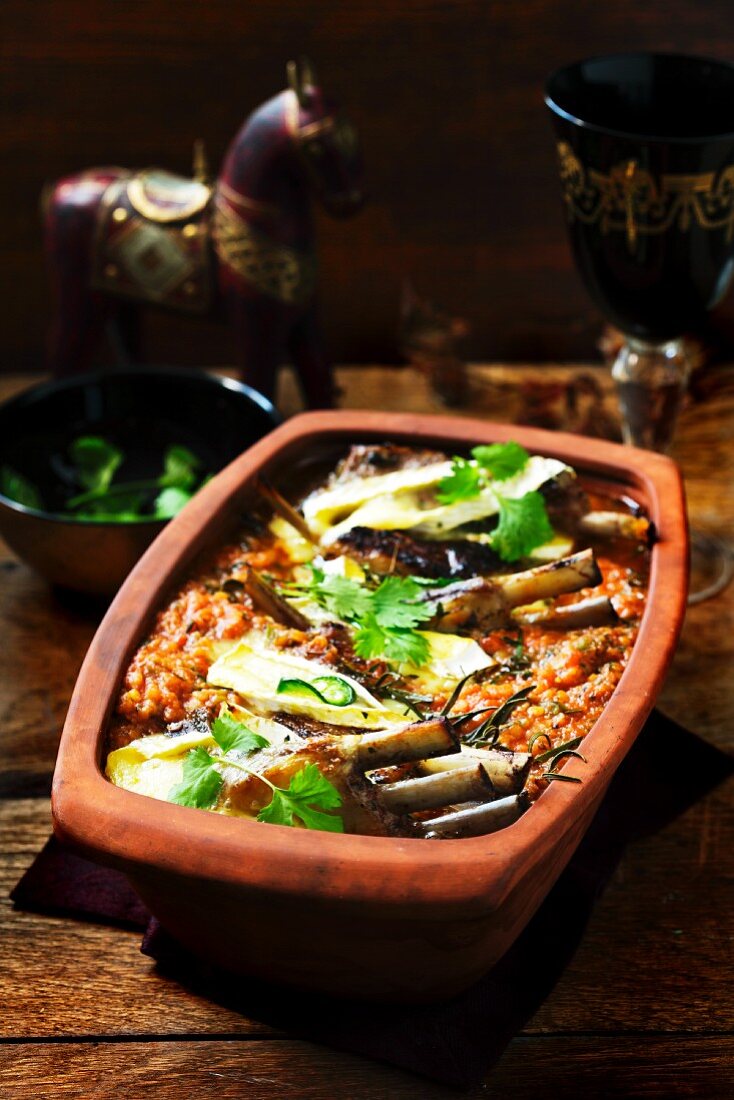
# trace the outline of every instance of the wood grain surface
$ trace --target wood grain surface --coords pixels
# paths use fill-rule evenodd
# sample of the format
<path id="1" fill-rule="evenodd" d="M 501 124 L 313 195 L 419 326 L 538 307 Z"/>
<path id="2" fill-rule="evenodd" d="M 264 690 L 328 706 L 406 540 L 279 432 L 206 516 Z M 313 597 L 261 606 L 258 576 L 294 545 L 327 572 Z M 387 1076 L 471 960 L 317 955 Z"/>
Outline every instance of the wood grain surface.
<path id="1" fill-rule="evenodd" d="M 407 1098 L 425 1100 L 457 1094 L 396 1070 L 279 1033 L 187 991 L 159 974 L 139 950 L 139 935 L 108 927 L 13 911 L 6 895 L 46 839 L 50 825 L 47 792 L 63 715 L 77 669 L 101 611 L 100 606 L 52 593 L 5 549 L 0 554 L 0 625 L 3 631 L 0 715 L 3 746 L 0 776 L 0 1097 L 16 1098 L 199 1097 Z M 658 833 L 629 846 L 596 907 L 577 952 L 548 998 L 472 1097 L 535 1098 L 541 1090 L 548 1097 L 728 1098 L 734 1081 L 734 976 L 731 922 L 734 903 L 734 786 L 731 782 L 702 799 Z M 718 599 L 690 609 L 679 649 L 661 699 L 664 710 L 721 748 L 734 749 L 734 588 Z M 712 532 L 730 533 L 734 516 L 734 369 L 712 380 L 706 401 L 685 414 L 675 447 L 686 474 L 692 519 Z M 375 367 L 342 373 L 345 404 L 439 410 L 420 378 Z M 486 382 L 529 376 L 516 368 L 475 368 Z M 292 409 L 296 400 L 286 381 L 281 400 Z M 17 383 L 0 384 L 1 400 Z"/>
<path id="2" fill-rule="evenodd" d="M 9 1049 L 0 1079 L 5 1100 L 27 1100 L 32 1097 L 84 1100 L 118 1100 L 119 1096 L 218 1100 L 269 1100 L 294 1097 L 312 1100 L 449 1100 L 460 1095 L 472 1100 L 482 1097 L 510 1098 L 543 1094 L 556 1100 L 577 1100 L 581 1097 L 627 1098 L 643 1096 L 647 1100 L 674 1100 L 685 1097 L 730 1100 L 734 1060 L 731 1049 L 720 1037 L 689 1038 L 676 1036 L 616 1037 L 606 1042 L 589 1035 L 550 1039 L 528 1036 L 514 1041 L 496 1068 L 489 1086 L 463 1093 L 416 1080 L 395 1069 L 380 1067 L 379 1076 L 362 1060 L 300 1042 L 239 1039 L 111 1043 L 100 1042 L 26 1045 Z"/>
<path id="3" fill-rule="evenodd" d="M 38 209 L 43 183 L 94 165 L 160 166 L 188 172 L 194 138 L 205 138 L 214 169 L 247 113 L 282 88 L 287 58 L 304 52 L 312 57 L 328 89 L 345 104 L 363 135 L 370 203 L 358 218 L 342 223 L 319 216 L 323 309 L 330 346 L 337 361 L 395 361 L 402 279 L 411 278 L 420 294 L 470 324 L 469 353 L 477 358 L 547 359 L 590 356 L 601 321 L 574 271 L 565 236 L 552 133 L 542 100 L 544 80 L 555 67 L 584 56 L 627 49 L 673 49 L 731 59 L 734 43 L 730 0 L 649 0 L 594 4 L 568 0 L 529 0 L 489 4 L 482 0 L 351 0 L 269 0 L 135 3 L 101 0 L 5 0 L 0 9 L 4 93 L 0 105 L 4 158 L 0 262 L 4 270 L 4 351 L 0 370 L 42 369 L 49 306 Z M 231 359 L 227 335 L 213 324 L 152 313 L 148 326 L 154 362 L 215 363 Z M 723 310 L 731 330 L 732 301 Z"/>

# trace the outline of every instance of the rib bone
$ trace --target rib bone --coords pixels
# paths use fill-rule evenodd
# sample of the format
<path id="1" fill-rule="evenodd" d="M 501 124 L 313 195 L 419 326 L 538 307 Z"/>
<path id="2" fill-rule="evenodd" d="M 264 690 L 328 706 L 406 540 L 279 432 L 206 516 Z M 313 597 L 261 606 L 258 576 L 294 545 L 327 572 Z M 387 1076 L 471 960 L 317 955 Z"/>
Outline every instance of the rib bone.
<path id="1" fill-rule="evenodd" d="M 520 817 L 530 803 L 525 791 L 496 801 L 454 811 L 438 817 L 420 822 L 419 829 L 424 836 L 430 838 L 464 837 L 484 835 L 494 832 L 511 824 Z"/>
<path id="2" fill-rule="evenodd" d="M 545 626 L 551 629 L 576 629 L 595 626 L 612 625 L 620 620 L 610 600 L 605 596 L 587 598 L 574 604 L 534 611 L 527 609 L 518 611 L 512 618 L 524 624 Z"/>
<path id="3" fill-rule="evenodd" d="M 357 739 L 356 752 L 359 766 L 364 770 L 369 770 L 459 751 L 459 742 L 448 721 L 442 717 L 436 717 L 395 730 L 365 734 Z"/>
<path id="4" fill-rule="evenodd" d="M 464 768 L 469 761 L 477 761 L 483 766 L 497 794 L 509 794 L 519 791 L 523 786 L 529 770 L 531 758 L 529 753 L 511 753 L 462 745 L 460 753 L 433 758 L 421 762 L 421 771 L 430 775 Z"/>
<path id="5" fill-rule="evenodd" d="M 635 516 L 628 513 L 605 511 L 588 512 L 579 520 L 578 529 L 579 533 L 593 539 L 622 538 L 634 540 L 644 543 L 649 542 L 652 531 L 652 526 L 649 520 L 643 516 Z"/>
<path id="6" fill-rule="evenodd" d="M 407 813 L 472 801 L 485 801 L 493 797 L 493 785 L 481 764 L 476 763 L 458 769 L 424 777 L 406 780 L 379 786 L 377 790 L 384 805 L 394 813 Z"/>
<path id="7" fill-rule="evenodd" d="M 436 607 L 436 614 L 430 625 L 440 631 L 452 633 L 474 629 L 485 631 L 494 628 L 506 620 L 511 608 L 599 584 L 602 578 L 592 550 L 588 549 L 552 563 L 517 573 L 457 582 L 443 587 L 426 590 L 423 599 Z"/>

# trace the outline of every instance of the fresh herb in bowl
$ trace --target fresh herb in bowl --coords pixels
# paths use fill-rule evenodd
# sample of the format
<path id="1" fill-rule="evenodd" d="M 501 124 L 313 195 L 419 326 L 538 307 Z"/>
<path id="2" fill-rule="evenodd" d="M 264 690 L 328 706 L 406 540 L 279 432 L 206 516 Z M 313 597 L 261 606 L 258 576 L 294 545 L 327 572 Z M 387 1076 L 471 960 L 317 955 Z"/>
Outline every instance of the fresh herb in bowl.
<path id="1" fill-rule="evenodd" d="M 0 492 L 8 498 L 29 508 L 40 510 L 44 509 L 43 499 L 39 491 L 32 482 L 12 467 L 4 465 L 0 467 Z"/>
<path id="2" fill-rule="evenodd" d="M 202 476 L 202 464 L 195 454 L 183 445 L 176 444 L 168 447 L 164 454 L 162 472 L 155 478 L 114 482 L 115 475 L 125 459 L 125 454 L 119 447 L 102 437 L 89 435 L 76 438 L 68 448 L 72 480 L 80 491 L 65 502 L 64 509 L 72 518 L 85 521 L 126 523 L 154 519 L 166 520 L 176 515 L 208 478 Z M 0 468 L 0 489 L 4 495 L 27 507 L 43 510 L 45 506 L 41 493 L 31 481 L 10 466 L 5 465 Z"/>

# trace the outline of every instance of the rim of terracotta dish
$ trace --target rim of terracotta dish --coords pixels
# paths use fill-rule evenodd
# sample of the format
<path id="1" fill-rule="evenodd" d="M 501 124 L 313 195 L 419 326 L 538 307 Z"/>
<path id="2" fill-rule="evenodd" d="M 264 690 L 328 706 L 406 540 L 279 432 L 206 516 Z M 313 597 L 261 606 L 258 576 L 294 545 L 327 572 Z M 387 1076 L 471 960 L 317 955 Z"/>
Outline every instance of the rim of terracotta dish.
<path id="1" fill-rule="evenodd" d="M 300 414 L 257 443 L 211 481 L 162 532 L 128 577 L 97 631 L 80 672 L 62 736 L 53 787 L 53 821 L 61 838 L 112 865 L 170 872 L 273 893 L 358 903 L 373 899 L 390 906 L 432 904 L 436 913 L 493 907 L 512 889 L 547 832 L 559 847 L 589 806 L 598 800 L 650 711 L 676 643 L 685 610 L 688 562 L 687 529 L 682 480 L 674 461 L 662 455 L 578 436 L 462 418 L 351 410 Z M 600 719 L 585 738 L 586 765 L 574 758 L 563 770 L 582 779 L 582 784 L 552 784 L 515 824 L 490 836 L 439 841 L 324 833 L 256 823 L 173 805 L 117 788 L 102 775 L 101 759 L 106 728 L 123 672 L 145 626 L 161 603 L 160 585 L 185 570 L 195 536 L 240 496 L 254 475 L 282 455 L 315 442 L 368 442 L 386 438 L 399 442 L 430 443 L 461 449 L 479 442 L 518 440 L 530 451 L 565 460 L 582 474 L 596 475 L 641 490 L 660 537 L 652 552 L 648 603 L 630 661 Z"/>

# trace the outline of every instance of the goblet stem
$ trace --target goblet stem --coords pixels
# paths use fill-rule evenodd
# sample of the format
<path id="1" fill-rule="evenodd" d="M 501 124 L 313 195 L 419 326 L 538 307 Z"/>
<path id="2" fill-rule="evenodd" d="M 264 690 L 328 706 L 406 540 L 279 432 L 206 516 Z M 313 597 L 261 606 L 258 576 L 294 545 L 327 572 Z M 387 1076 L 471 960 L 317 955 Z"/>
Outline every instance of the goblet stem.
<path id="1" fill-rule="evenodd" d="M 691 369 L 690 357 L 684 340 L 678 339 L 656 344 L 628 338 L 611 369 L 619 400 L 624 441 L 629 444 L 666 453 L 671 444 L 679 410 L 686 392 Z M 690 534 L 691 552 L 691 589 L 688 599 L 689 606 L 699 603 L 718 594 L 729 584 L 734 573 L 734 558 L 731 548 L 719 538 L 693 529 Z"/>
<path id="2" fill-rule="evenodd" d="M 612 377 L 615 383 L 620 407 L 623 439 L 628 444 L 665 453 L 670 447 L 677 418 L 687 388 L 691 367 L 690 356 L 684 339 L 675 339 L 660 343 L 649 343 L 628 336 L 612 367 Z"/>

